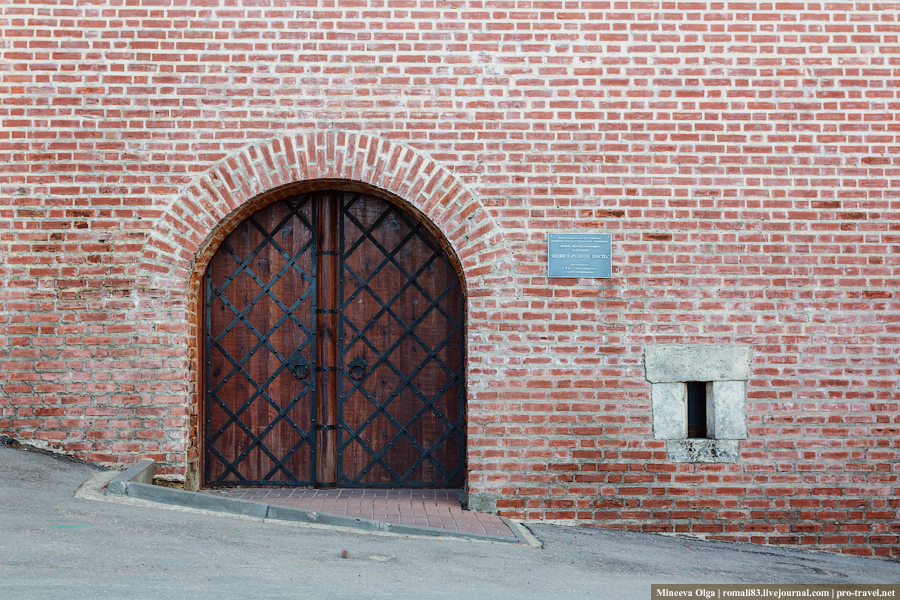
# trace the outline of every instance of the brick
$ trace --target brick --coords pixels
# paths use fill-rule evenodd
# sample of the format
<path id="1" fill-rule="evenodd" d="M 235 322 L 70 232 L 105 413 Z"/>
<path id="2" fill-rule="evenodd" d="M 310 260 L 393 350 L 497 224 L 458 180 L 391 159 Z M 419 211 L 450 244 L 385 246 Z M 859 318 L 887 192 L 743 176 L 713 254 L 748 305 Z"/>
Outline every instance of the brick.
<path id="1" fill-rule="evenodd" d="M 815 545 L 833 552 L 897 557 L 897 432 L 900 319 L 900 199 L 897 39 L 859 25 L 885 19 L 885 5 L 777 5 L 689 3 L 676 12 L 547 6 L 540 13 L 437 10 L 429 3 L 410 0 L 401 21 L 359 3 L 309 12 L 308 7 L 260 6 L 244 21 L 224 9 L 204 6 L 204 35 L 180 39 L 201 2 L 175 0 L 168 14 L 129 6 L 114 21 L 95 15 L 74 22 L 64 8 L 22 4 L 3 28 L 11 70 L 1 85 L 0 173 L 0 433 L 99 463 L 125 465 L 151 453 L 167 475 L 182 477 L 200 465 L 197 316 L 203 269 L 229 230 L 272 199 L 327 184 L 398 199 L 423 216 L 457 259 L 467 296 L 468 482 L 471 493 L 496 495 L 498 510 L 515 518 L 556 519 L 637 531 L 680 532 L 759 543 Z M 740 441 L 738 461 L 721 465 L 675 464 L 653 434 L 652 396 L 641 358 L 646 348 L 663 345 L 753 348 L 746 393 L 747 439 Z M 546 235 L 558 232 L 609 232 L 613 238 L 613 279 L 547 279 Z M 101 63 L 89 38 L 131 40 L 130 50 L 112 49 Z"/>

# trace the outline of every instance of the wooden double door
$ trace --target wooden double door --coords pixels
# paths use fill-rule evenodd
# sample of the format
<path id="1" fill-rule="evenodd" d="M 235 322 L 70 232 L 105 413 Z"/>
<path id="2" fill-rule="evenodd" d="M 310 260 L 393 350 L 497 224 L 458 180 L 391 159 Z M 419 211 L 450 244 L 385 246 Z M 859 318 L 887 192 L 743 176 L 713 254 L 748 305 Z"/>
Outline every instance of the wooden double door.
<path id="1" fill-rule="evenodd" d="M 464 479 L 465 436 L 463 348 L 464 334 L 464 298 L 457 272 L 433 234 L 419 221 L 399 207 L 367 194 L 327 191 L 284 198 L 252 215 L 224 240 L 207 269 L 204 282 L 205 481 L 209 485 L 310 485 L 356 487 L 459 487 Z"/>

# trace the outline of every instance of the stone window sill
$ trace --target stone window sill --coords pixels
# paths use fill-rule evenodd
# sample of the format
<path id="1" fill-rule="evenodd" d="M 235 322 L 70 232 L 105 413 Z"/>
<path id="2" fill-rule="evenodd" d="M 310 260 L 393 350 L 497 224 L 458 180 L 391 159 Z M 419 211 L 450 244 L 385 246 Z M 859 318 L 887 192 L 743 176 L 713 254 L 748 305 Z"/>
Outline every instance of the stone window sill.
<path id="1" fill-rule="evenodd" d="M 668 458 L 671 462 L 682 463 L 735 463 L 738 459 L 738 440 L 724 439 L 687 439 L 673 440 L 666 440 L 666 446 Z"/>

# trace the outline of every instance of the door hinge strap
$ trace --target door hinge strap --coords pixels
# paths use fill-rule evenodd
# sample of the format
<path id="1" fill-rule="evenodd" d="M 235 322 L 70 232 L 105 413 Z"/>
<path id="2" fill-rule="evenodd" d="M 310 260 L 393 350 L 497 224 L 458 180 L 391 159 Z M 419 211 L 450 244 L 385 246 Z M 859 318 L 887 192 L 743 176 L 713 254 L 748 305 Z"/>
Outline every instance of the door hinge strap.
<path id="1" fill-rule="evenodd" d="M 334 424 L 328 425 L 315 424 L 315 429 L 318 431 L 332 431 L 337 430 L 338 426 L 338 425 Z"/>

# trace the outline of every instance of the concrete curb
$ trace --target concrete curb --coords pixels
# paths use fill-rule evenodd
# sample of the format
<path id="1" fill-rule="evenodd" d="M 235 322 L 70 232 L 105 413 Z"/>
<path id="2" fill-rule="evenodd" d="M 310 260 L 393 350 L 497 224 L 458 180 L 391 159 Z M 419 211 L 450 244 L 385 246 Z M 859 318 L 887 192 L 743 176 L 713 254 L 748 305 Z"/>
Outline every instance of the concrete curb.
<path id="1" fill-rule="evenodd" d="M 536 538 L 526 526 L 501 516 L 500 518 L 507 526 L 510 530 L 518 539 L 519 544 L 523 545 L 527 545 L 535 547 L 542 547 L 542 543 Z"/>
<path id="2" fill-rule="evenodd" d="M 211 495 L 170 488 L 139 483 L 129 483 L 127 487 L 127 496 L 138 499 L 186 507 L 266 519 L 268 506 L 260 503 L 243 500 L 219 497 Z"/>
<path id="3" fill-rule="evenodd" d="M 521 543 L 518 537 L 514 538 L 488 534 L 441 529 L 420 526 L 391 523 L 319 512 L 306 509 L 276 505 L 268 505 L 267 518 L 278 520 L 319 524 L 352 528 L 367 531 L 375 531 L 422 536 L 443 537 L 452 537 L 475 540 L 517 544 Z"/>
<path id="4" fill-rule="evenodd" d="M 146 458 L 140 460 L 134 465 L 111 480 L 107 486 L 107 493 L 113 495 L 126 495 L 129 483 L 135 483 L 152 484 L 153 477 L 155 474 L 155 463 L 152 459 Z"/>
<path id="5" fill-rule="evenodd" d="M 507 520 L 503 520 L 515 537 L 486 534 L 383 522 L 373 520 L 319 512 L 312 510 L 236 499 L 152 485 L 152 481 L 155 465 L 151 459 L 145 459 L 111 480 L 107 487 L 107 494 L 167 504 L 263 519 L 342 527 L 365 531 L 435 537 L 447 537 L 471 540 L 506 543 L 516 545 L 533 545 L 521 532 L 518 525 Z M 148 460 L 150 465 L 142 465 Z"/>

